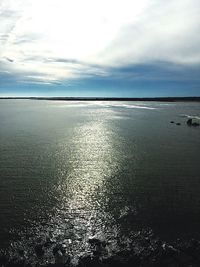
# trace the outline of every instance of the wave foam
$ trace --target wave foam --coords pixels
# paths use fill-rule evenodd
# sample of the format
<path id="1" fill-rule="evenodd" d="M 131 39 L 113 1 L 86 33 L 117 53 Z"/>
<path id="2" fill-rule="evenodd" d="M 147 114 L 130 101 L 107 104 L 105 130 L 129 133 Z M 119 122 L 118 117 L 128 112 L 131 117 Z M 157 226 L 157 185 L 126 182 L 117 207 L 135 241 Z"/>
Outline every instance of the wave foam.
<path id="1" fill-rule="evenodd" d="M 110 108 L 110 107 L 113 108 L 117 107 L 121 108 L 134 109 L 144 109 L 153 110 L 157 108 L 153 107 L 139 105 L 127 104 L 111 103 L 98 103 L 98 105 L 104 106 Z"/>
<path id="2" fill-rule="evenodd" d="M 182 114 L 179 116 L 183 117 L 188 118 L 199 120 L 200 120 L 200 117 L 198 116 L 193 115 Z"/>

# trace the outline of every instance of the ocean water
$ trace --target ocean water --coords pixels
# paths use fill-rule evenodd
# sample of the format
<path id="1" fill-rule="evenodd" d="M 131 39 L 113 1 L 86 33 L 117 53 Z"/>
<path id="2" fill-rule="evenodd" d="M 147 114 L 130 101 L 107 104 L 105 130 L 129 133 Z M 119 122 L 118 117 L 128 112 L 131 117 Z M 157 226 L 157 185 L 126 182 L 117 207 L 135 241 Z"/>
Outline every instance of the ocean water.
<path id="1" fill-rule="evenodd" d="M 176 238 L 200 238 L 199 226 L 200 222 L 200 127 L 188 127 L 186 123 L 188 117 L 193 116 L 198 120 L 200 116 L 200 103 L 128 102 L 104 102 L 21 100 L 0 100 L 0 248 L 6 248 L 15 243 L 22 242 L 24 245 L 32 240 L 49 237 L 58 242 L 64 242 L 77 256 L 89 249 L 87 242 L 88 238 L 95 237 L 112 241 L 113 247 L 117 238 L 121 236 L 129 237 L 130 233 L 144 229 L 152 229 L 156 235 L 165 240 L 172 240 Z"/>

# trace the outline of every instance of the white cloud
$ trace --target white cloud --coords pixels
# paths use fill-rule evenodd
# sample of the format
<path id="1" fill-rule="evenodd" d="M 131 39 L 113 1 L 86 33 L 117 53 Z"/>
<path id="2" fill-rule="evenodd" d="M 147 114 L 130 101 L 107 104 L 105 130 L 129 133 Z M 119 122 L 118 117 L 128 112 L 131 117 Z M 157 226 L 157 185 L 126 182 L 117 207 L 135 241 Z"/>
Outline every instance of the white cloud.
<path id="1" fill-rule="evenodd" d="M 155 61 L 165 61 L 180 64 L 200 64 L 200 36 L 199 32 L 200 26 L 200 2 L 195 0 L 169 0 L 167 1 L 154 1 L 150 7 L 141 18 L 138 22 L 129 25 L 123 28 L 114 41 L 112 42 L 107 50 L 102 53 L 102 61 L 109 62 L 113 64 L 144 63 Z"/>
<path id="2" fill-rule="evenodd" d="M 106 75 L 102 68 L 97 66 L 120 66 L 137 63 L 146 63 L 154 61 L 166 61 L 181 64 L 200 64 L 200 36 L 199 32 L 200 26 L 200 4 L 199 0 L 115 0 L 2 0 L 0 4 L 0 58 L 10 64 L 1 65 L 1 69 L 17 73 L 29 79 L 31 73 L 35 73 L 35 78 L 42 76 L 45 82 L 51 80 L 56 81 L 78 77 L 82 74 L 93 74 Z M 64 58 L 60 62 L 57 58 Z"/>

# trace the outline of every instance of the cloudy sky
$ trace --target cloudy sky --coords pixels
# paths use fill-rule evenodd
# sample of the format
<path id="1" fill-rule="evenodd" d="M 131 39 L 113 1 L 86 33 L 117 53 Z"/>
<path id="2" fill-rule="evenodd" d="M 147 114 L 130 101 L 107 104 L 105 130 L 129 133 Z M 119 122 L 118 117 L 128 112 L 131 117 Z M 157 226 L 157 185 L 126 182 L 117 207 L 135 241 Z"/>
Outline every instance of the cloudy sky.
<path id="1" fill-rule="evenodd" d="M 133 97 L 154 96 L 200 96 L 200 0 L 194 0 L 63 0 L 0 0 L 0 96 L 90 96 L 129 96 Z"/>

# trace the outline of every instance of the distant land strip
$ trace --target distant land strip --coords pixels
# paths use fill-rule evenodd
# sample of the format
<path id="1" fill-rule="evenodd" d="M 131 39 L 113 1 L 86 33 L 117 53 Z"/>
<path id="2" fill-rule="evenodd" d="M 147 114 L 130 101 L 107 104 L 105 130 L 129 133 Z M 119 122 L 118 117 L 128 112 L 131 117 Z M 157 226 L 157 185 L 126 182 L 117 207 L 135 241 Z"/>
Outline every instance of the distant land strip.
<path id="1" fill-rule="evenodd" d="M 0 97 L 0 99 L 19 99 L 23 100 L 27 99 L 32 100 L 43 100 L 62 101 L 152 101 L 171 102 L 187 102 L 191 101 L 196 102 L 200 102 L 200 97 L 152 97 L 136 98 L 130 97 L 132 98 L 126 97 L 81 97 Z"/>

